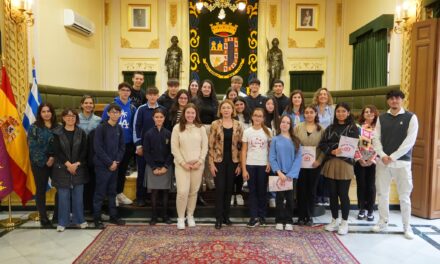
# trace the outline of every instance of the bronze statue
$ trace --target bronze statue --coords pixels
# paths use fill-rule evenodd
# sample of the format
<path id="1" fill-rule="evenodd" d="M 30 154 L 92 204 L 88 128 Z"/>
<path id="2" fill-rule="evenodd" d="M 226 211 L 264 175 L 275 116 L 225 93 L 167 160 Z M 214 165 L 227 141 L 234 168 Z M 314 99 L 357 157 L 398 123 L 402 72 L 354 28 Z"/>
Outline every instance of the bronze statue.
<path id="1" fill-rule="evenodd" d="M 171 38 L 171 42 L 172 44 L 167 50 L 165 61 L 165 65 L 167 68 L 168 76 L 169 80 L 170 78 L 174 78 L 179 79 L 180 73 L 180 69 L 182 57 L 182 49 L 176 44 L 178 44 L 178 40 L 177 36 L 172 36 Z"/>
<path id="2" fill-rule="evenodd" d="M 269 87 L 270 91 L 272 89 L 273 81 L 281 78 L 281 72 L 284 68 L 283 62 L 282 51 L 278 48 L 279 42 L 278 38 L 274 38 L 272 41 L 272 48 L 268 50 L 267 57 L 268 64 L 269 80 Z"/>

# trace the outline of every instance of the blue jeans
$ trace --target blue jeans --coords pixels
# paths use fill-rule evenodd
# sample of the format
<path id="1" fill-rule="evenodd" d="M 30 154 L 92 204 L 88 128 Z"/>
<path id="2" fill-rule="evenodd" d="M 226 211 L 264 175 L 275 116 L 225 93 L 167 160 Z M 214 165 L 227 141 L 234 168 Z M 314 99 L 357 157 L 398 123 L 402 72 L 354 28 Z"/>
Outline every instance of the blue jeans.
<path id="1" fill-rule="evenodd" d="M 266 166 L 246 165 L 247 170 L 249 174 L 248 186 L 249 188 L 249 194 L 250 214 L 251 218 L 266 217 L 267 203 L 267 192 L 268 178 L 266 172 L 265 173 Z"/>
<path id="2" fill-rule="evenodd" d="M 57 188 L 58 200 L 58 225 L 65 227 L 69 226 L 71 221 L 70 220 L 70 212 L 72 212 L 72 224 L 77 225 L 85 222 L 84 216 L 83 203 L 83 195 L 84 185 L 76 185 L 72 188 Z M 71 202 L 72 204 L 72 211 L 71 208 Z"/>

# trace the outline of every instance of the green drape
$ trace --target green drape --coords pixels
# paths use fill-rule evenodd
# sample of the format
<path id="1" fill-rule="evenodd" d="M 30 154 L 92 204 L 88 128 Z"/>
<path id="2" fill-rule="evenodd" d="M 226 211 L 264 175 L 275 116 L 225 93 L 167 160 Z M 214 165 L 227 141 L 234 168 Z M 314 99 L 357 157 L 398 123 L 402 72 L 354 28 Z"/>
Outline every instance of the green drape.
<path id="1" fill-rule="evenodd" d="M 372 88 L 387 85 L 387 56 L 388 50 L 387 29 L 383 29 L 376 32 L 370 32 L 365 34 L 357 39 L 357 43 L 353 44 L 353 56 L 352 89 Z"/>
<path id="2" fill-rule="evenodd" d="M 146 88 L 151 86 L 155 86 L 155 84 L 156 72 L 148 71 L 139 71 L 142 72 L 144 75 L 144 82 L 141 88 L 144 91 L 146 91 Z M 126 82 L 132 85 L 133 84 L 132 80 L 133 74 L 135 71 L 123 71 L 123 76 L 124 82 Z"/>
<path id="3" fill-rule="evenodd" d="M 315 92 L 317 89 L 322 87 L 322 79 L 323 71 L 291 71 L 289 72 L 290 76 L 290 90 L 291 92 L 295 90 L 301 90 L 304 92 Z"/>

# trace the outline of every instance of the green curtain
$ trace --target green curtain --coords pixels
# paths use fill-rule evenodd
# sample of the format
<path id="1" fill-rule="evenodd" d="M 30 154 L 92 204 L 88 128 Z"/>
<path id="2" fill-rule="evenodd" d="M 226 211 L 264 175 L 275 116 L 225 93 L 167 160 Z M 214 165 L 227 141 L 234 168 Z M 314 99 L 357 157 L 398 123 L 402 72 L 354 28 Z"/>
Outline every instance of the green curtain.
<path id="1" fill-rule="evenodd" d="M 144 75 L 144 82 L 141 88 L 144 91 L 146 91 L 146 88 L 155 85 L 156 72 L 148 71 L 139 71 L 142 72 Z M 132 81 L 133 73 L 137 71 L 123 71 L 123 76 L 124 82 L 126 82 L 132 85 Z"/>
<path id="2" fill-rule="evenodd" d="M 295 90 L 301 90 L 304 92 L 315 92 L 317 89 L 322 87 L 322 79 L 323 71 L 291 71 L 289 72 L 290 76 L 290 90 L 291 92 Z"/>
<path id="3" fill-rule="evenodd" d="M 382 30 L 367 33 L 357 39 L 357 42 L 353 44 L 353 56 L 352 89 L 358 89 L 378 87 L 387 85 L 387 64 L 388 48 L 387 29 L 382 29 Z"/>

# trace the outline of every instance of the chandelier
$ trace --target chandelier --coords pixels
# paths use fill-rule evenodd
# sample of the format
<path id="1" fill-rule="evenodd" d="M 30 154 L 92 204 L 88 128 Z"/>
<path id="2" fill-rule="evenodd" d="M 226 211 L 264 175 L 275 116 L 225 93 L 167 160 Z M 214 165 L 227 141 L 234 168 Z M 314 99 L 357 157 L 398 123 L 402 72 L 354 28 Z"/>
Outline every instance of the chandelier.
<path id="1" fill-rule="evenodd" d="M 221 8 L 220 9 L 218 16 L 219 19 L 222 20 L 226 17 L 225 9 L 228 8 L 233 12 L 235 12 L 238 8 L 238 10 L 243 11 L 246 7 L 246 1 L 241 1 L 239 0 L 235 2 L 237 3 L 231 3 L 231 0 L 222 0 L 204 1 L 200 0 L 196 3 L 196 7 L 200 12 L 204 7 L 207 9 L 211 12 L 217 8 Z"/>

